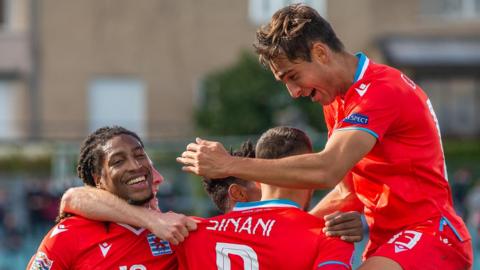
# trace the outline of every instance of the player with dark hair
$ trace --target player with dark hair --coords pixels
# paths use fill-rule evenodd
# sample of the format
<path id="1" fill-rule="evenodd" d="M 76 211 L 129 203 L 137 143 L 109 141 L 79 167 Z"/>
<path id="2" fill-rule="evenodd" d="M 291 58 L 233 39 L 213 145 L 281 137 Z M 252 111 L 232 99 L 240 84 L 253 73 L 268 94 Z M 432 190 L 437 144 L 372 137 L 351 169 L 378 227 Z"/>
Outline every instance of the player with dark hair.
<path id="1" fill-rule="evenodd" d="M 27 269 L 145 269 L 176 269 L 177 262 L 170 244 L 166 241 L 158 238 L 153 234 L 143 228 L 136 228 L 125 224 L 95 221 L 78 216 L 71 216 L 63 219 L 48 232 L 30 263 Z M 82 144 L 77 169 L 78 175 L 86 185 L 104 190 L 133 205 L 148 207 L 153 195 L 152 186 L 153 176 L 151 163 L 144 150 L 143 142 L 135 133 L 121 127 L 103 127 L 90 134 Z M 188 229 L 192 230 L 196 228 L 196 222 L 182 215 L 172 213 L 166 214 L 157 213 L 153 210 L 148 210 L 158 214 L 158 218 L 165 220 L 161 229 L 171 239 L 181 241 L 188 233 Z"/>
<path id="2" fill-rule="evenodd" d="M 470 235 L 464 223 L 454 210 L 449 186 L 438 124 L 432 105 L 424 91 L 404 74 L 394 68 L 372 62 L 363 52 L 353 55 L 346 51 L 330 24 L 313 9 L 305 5 L 295 4 L 281 9 L 274 14 L 270 22 L 258 30 L 254 46 L 262 63 L 270 68 L 276 79 L 284 83 L 292 98 L 306 97 L 322 105 L 330 138 L 321 152 L 273 160 L 231 157 L 220 143 L 199 139 L 188 145 L 186 150 L 177 160 L 184 165 L 184 171 L 210 178 L 224 178 L 228 176 L 275 185 L 294 188 L 336 188 L 313 210 L 319 217 L 337 209 L 357 209 L 359 199 L 363 205 L 364 211 L 370 230 L 370 240 L 365 256 L 366 260 L 360 269 L 466 269 L 472 266 L 472 248 Z M 332 234 L 336 229 L 337 220 L 328 218 L 327 229 Z"/>
<path id="3" fill-rule="evenodd" d="M 261 198 L 261 191 L 258 185 L 254 182 L 240 179 L 233 177 L 228 177 L 222 181 L 218 181 L 204 178 L 202 182 L 205 190 L 213 202 L 222 213 L 229 213 L 237 202 L 243 202 L 256 201 Z M 233 156 L 255 158 L 255 150 L 252 144 L 249 142 L 242 144 L 239 151 L 231 153 Z"/>
<path id="4" fill-rule="evenodd" d="M 327 238 L 322 231 L 323 221 L 303 211 L 306 204 L 310 201 L 312 190 L 308 189 L 290 189 L 262 184 L 262 200 L 254 202 L 237 203 L 231 212 L 227 214 L 207 219 L 198 224 L 198 229 L 194 232 L 179 246 L 178 255 L 180 269 L 198 270 L 203 269 L 266 269 L 317 269 L 322 270 L 333 269 L 351 269 L 351 260 L 353 253 L 353 245 L 336 238 Z M 257 144 L 256 151 L 258 158 L 272 159 L 312 152 L 311 142 L 305 133 L 297 129 L 285 127 L 278 127 L 269 130 L 262 135 Z M 220 181 L 228 179 L 216 179 L 207 181 Z M 209 192 L 216 192 L 212 188 Z"/>

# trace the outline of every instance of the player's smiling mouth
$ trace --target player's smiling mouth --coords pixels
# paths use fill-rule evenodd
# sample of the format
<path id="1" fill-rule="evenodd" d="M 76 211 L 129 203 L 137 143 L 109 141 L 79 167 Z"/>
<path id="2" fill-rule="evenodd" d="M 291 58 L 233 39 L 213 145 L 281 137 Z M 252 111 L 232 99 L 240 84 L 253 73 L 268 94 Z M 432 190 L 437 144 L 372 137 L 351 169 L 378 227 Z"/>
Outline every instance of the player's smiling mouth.
<path id="1" fill-rule="evenodd" d="M 127 181 L 126 182 L 127 185 L 132 185 L 137 184 L 143 182 L 147 181 L 146 180 L 146 176 L 144 175 L 142 176 L 136 177 L 131 179 Z"/>

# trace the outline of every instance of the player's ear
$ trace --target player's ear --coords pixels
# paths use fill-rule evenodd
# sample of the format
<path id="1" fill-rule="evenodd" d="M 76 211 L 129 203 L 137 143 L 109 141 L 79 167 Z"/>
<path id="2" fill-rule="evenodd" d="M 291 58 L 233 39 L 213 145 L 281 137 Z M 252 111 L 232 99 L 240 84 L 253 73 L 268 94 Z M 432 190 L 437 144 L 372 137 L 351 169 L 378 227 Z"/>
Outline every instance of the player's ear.
<path id="1" fill-rule="evenodd" d="M 98 188 L 102 189 L 104 186 L 102 182 L 102 179 L 101 174 L 97 173 L 93 173 L 92 176 L 94 180 L 96 188 Z"/>
<path id="2" fill-rule="evenodd" d="M 311 54 L 312 61 L 316 60 L 324 64 L 328 62 L 329 59 L 328 59 L 330 52 L 330 51 L 327 45 L 321 42 L 314 42 L 313 44 L 310 52 Z"/>
<path id="3" fill-rule="evenodd" d="M 243 186 L 233 183 L 235 184 L 231 184 L 228 189 L 228 195 L 233 202 L 247 202 L 248 200 L 248 195 L 246 190 Z"/>

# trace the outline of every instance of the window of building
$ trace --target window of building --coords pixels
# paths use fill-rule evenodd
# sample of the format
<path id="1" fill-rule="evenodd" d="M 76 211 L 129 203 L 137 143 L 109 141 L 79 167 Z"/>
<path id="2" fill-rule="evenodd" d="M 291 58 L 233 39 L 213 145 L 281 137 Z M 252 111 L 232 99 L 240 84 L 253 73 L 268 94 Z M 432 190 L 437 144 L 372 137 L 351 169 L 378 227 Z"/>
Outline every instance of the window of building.
<path id="1" fill-rule="evenodd" d="M 107 125 L 119 125 L 136 132 L 140 136 L 145 136 L 146 132 L 147 112 L 147 103 L 145 85 L 141 80 L 129 78 L 104 77 L 94 79 L 90 84 L 88 96 L 89 112 L 89 132 L 93 131 L 98 128 Z"/>
<path id="2" fill-rule="evenodd" d="M 420 3 L 421 7 L 420 8 L 422 15 L 440 17 L 450 19 L 480 19 L 480 0 L 421 0 Z"/>
<path id="3" fill-rule="evenodd" d="M 326 17 L 326 0 L 249 0 L 249 4 L 248 8 L 249 14 L 249 18 L 252 23 L 256 25 L 264 24 L 268 22 L 273 14 L 279 9 L 290 4 L 295 3 L 304 3 L 316 9 L 322 16 Z"/>
<path id="4" fill-rule="evenodd" d="M 479 108 L 475 105 L 480 103 L 480 82 L 472 77 L 453 77 L 449 78 L 431 77 L 420 77 L 418 82 L 430 98 L 439 121 L 440 128 L 443 134 L 457 136 L 474 136 L 479 134 L 480 130 L 480 123 L 477 116 L 480 112 Z"/>
<path id="5" fill-rule="evenodd" d="M 11 11 L 11 5 L 10 7 L 11 2 L 10 1 L 12 0 L 0 0 L 0 30 L 5 29 L 6 29 L 9 27 Z"/>
<path id="6" fill-rule="evenodd" d="M 16 121 L 16 109 L 18 106 L 17 92 L 15 90 L 12 83 L 7 80 L 0 80 L 0 139 L 13 139 L 17 137 L 19 133 L 18 127 Z"/>

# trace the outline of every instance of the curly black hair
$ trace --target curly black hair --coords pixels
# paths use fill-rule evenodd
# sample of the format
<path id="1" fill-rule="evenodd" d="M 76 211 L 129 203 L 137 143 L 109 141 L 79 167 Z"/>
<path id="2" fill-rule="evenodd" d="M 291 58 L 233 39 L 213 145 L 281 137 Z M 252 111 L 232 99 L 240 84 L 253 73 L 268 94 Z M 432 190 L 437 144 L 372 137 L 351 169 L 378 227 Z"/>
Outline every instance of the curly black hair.
<path id="1" fill-rule="evenodd" d="M 93 174 L 100 174 L 101 170 L 101 165 L 104 158 L 104 152 L 99 148 L 107 143 L 106 142 L 114 137 L 121 135 L 128 135 L 133 137 L 144 147 L 143 143 L 139 136 L 134 132 L 119 126 L 105 126 L 96 130 L 87 137 L 83 142 L 80 148 L 80 154 L 77 167 L 77 174 L 87 186 L 96 186 Z"/>
<path id="2" fill-rule="evenodd" d="M 228 193 L 229 186 L 234 183 L 246 187 L 249 181 L 244 180 L 234 177 L 225 177 L 227 178 L 216 179 L 202 178 L 203 187 L 208 194 L 211 199 L 217 207 L 222 213 L 226 212 L 228 207 L 227 203 L 229 198 Z M 250 141 L 246 141 L 241 145 L 240 150 L 232 152 L 231 153 L 232 156 L 244 157 L 255 158 L 255 149 L 253 143 Z"/>

